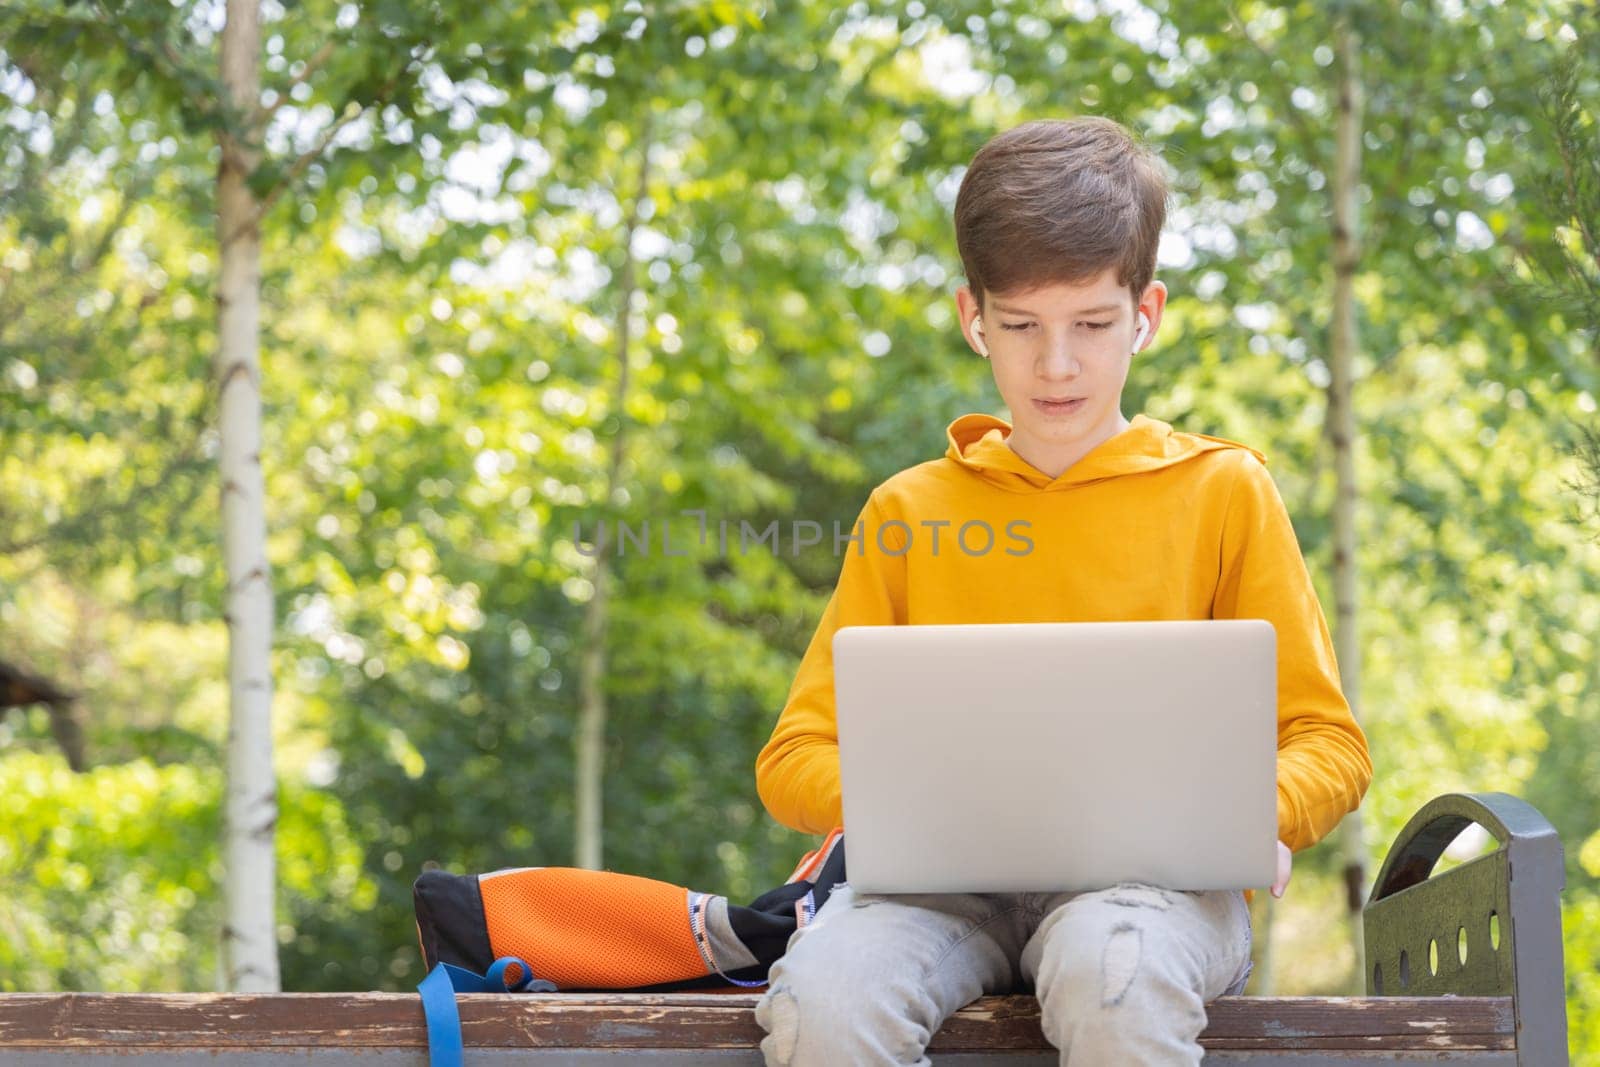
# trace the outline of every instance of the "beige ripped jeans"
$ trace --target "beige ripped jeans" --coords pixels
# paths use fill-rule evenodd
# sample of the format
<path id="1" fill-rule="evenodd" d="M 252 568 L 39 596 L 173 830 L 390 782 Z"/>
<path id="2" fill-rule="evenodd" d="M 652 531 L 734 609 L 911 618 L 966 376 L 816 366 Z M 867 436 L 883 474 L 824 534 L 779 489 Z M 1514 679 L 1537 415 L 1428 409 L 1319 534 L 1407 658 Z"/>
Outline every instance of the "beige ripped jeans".
<path id="1" fill-rule="evenodd" d="M 1060 1051 L 1063 1066 L 1140 1064 L 1146 1067 L 1193 1067 L 1201 1062 L 1207 1003 L 1219 995 L 1242 992 L 1249 973 L 1251 932 L 1248 908 L 1240 891 L 1178 892 L 1132 883 L 1084 893 L 858 895 L 848 883 L 837 886 L 812 921 L 792 935 L 785 954 L 769 971 L 770 984 L 755 1013 L 767 1035 L 760 1045 L 768 1067 L 899 1064 L 927 1066 L 926 1046 L 948 1016 L 982 995 L 1034 990 L 1039 998 L 1043 1033 Z"/>

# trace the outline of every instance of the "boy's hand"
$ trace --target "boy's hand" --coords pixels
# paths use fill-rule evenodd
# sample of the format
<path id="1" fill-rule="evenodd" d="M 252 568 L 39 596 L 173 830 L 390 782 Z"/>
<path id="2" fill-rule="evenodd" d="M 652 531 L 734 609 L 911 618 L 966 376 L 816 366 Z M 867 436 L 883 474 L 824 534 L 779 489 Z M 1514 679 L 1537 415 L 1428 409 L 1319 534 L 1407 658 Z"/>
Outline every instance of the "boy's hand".
<path id="1" fill-rule="evenodd" d="M 1281 898 L 1291 878 L 1292 862 L 1292 853 L 1286 844 L 1280 840 L 1277 843 L 1277 877 L 1270 890 L 1274 898 Z"/>

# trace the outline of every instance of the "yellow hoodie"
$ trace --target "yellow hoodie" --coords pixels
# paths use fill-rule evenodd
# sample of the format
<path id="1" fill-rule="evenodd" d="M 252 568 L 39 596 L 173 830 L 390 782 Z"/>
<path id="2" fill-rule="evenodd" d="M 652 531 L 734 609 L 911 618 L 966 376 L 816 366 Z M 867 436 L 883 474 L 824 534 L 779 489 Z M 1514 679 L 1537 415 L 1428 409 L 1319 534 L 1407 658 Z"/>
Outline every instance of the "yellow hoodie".
<path id="1" fill-rule="evenodd" d="M 1011 426 L 995 417 L 973 413 L 950 423 L 946 455 L 891 476 L 870 494 L 854 529 L 858 540 L 838 543 L 844 558 L 839 581 L 803 658 L 784 708 L 755 765 L 759 795 L 772 816 L 796 830 L 821 834 L 842 823 L 832 656 L 833 634 L 846 625 L 1260 618 L 1274 624 L 1278 656 L 1278 835 L 1293 851 L 1304 850 L 1327 834 L 1362 798 L 1372 775 L 1366 740 L 1341 691 L 1329 632 L 1286 511 L 1259 451 L 1225 439 L 1181 432 L 1141 414 L 1054 479 L 1031 466 L 1004 442 Z"/>

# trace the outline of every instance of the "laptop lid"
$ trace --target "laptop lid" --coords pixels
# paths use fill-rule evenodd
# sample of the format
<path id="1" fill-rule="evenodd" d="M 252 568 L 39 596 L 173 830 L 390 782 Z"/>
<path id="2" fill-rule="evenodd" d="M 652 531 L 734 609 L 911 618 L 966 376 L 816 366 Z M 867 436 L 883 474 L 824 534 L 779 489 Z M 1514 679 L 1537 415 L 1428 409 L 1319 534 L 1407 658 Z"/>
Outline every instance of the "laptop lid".
<path id="1" fill-rule="evenodd" d="M 1271 885 L 1276 873 L 1276 639 L 1265 620 L 860 626 L 840 628 L 833 645 L 848 879 L 859 891 L 876 892 L 1078 891 L 1134 880 L 1180 890 L 1231 889 Z"/>

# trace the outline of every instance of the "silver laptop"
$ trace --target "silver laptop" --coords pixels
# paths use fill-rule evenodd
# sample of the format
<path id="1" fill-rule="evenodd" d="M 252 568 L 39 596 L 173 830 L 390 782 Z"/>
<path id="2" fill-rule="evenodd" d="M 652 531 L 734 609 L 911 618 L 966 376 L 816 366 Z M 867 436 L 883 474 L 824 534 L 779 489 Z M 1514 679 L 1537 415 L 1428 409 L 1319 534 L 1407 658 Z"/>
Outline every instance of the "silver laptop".
<path id="1" fill-rule="evenodd" d="M 1134 880 L 1185 891 L 1269 887 L 1276 875 L 1276 638 L 1265 620 L 866 626 L 840 628 L 833 645 L 848 880 L 864 892 L 1078 891 Z"/>

